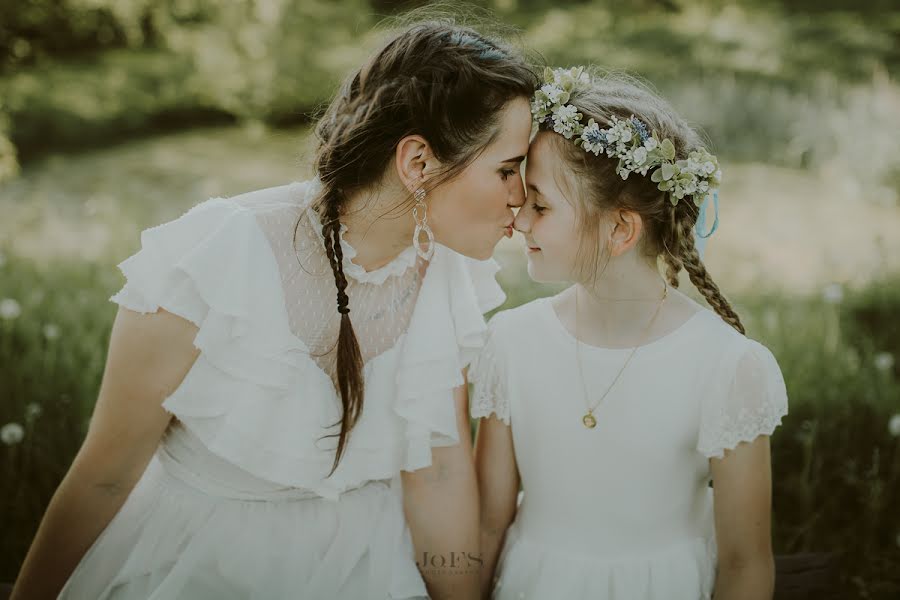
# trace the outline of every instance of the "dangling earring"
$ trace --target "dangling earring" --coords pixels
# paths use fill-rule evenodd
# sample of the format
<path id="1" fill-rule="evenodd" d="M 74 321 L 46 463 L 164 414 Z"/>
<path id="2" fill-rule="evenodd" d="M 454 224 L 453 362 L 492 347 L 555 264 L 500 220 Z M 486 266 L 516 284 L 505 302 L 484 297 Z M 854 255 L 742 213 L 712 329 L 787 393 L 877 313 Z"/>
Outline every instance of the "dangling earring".
<path id="1" fill-rule="evenodd" d="M 424 202 L 426 191 L 422 188 L 418 188 L 414 193 L 416 203 L 413 209 L 413 214 L 416 224 L 413 238 L 413 242 L 418 256 L 427 261 L 430 260 L 434 252 L 434 235 L 427 223 L 427 207 Z M 427 249 L 423 249 L 420 238 L 423 231 L 428 238 Z"/>

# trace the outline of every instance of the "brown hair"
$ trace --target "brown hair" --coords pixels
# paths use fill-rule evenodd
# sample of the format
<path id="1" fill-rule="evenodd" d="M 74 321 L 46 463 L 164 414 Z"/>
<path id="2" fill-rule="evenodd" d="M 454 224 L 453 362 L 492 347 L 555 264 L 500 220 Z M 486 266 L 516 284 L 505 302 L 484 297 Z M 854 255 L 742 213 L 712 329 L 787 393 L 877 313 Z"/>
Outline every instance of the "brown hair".
<path id="1" fill-rule="evenodd" d="M 695 247 L 693 230 L 700 212 L 689 196 L 672 206 L 667 192 L 661 192 L 650 178 L 633 172 L 625 181 L 616 172 L 617 158 L 587 152 L 562 136 L 554 135 L 554 139 L 565 161 L 575 176 L 569 180 L 578 190 L 576 207 L 583 233 L 579 264 L 583 274 L 596 274 L 598 257 L 596 252 L 597 220 L 602 213 L 618 209 L 634 211 L 642 217 L 645 234 L 638 249 L 655 265 L 661 256 L 666 266 L 666 278 L 673 287 L 679 286 L 678 275 L 682 268 L 686 270 L 691 281 L 715 311 L 736 330 L 743 334 L 745 330 L 738 316 L 710 276 Z M 621 74 L 594 72 L 590 84 L 583 84 L 573 92 L 568 102 L 582 114 L 583 124 L 592 118 L 603 128 L 612 126 L 611 116 L 626 120 L 633 115 L 662 139 L 671 138 L 676 150 L 676 160 L 685 159 L 691 151 L 703 146 L 700 137 L 670 105 L 638 80 Z M 544 123 L 541 130 L 551 130 L 549 123 Z M 585 254 L 592 260 L 583 260 Z"/>
<path id="2" fill-rule="evenodd" d="M 321 215 L 325 249 L 334 274 L 341 323 L 337 344 L 337 380 L 343 408 L 337 450 L 330 476 L 338 466 L 349 434 L 361 414 L 364 394 L 363 363 L 359 346 L 351 322 L 340 240 L 340 218 L 346 199 L 355 191 L 375 186 L 381 181 L 393 159 L 397 143 L 408 135 L 419 134 L 427 140 L 433 153 L 445 168 L 427 183 L 426 190 L 431 190 L 459 174 L 498 134 L 499 113 L 513 98 L 529 98 L 537 82 L 535 73 L 520 54 L 505 43 L 455 23 L 452 19 L 444 18 L 412 23 L 399 30 L 357 71 L 347 78 L 314 130 L 319 141 L 314 163 L 323 190 L 312 206 Z"/>

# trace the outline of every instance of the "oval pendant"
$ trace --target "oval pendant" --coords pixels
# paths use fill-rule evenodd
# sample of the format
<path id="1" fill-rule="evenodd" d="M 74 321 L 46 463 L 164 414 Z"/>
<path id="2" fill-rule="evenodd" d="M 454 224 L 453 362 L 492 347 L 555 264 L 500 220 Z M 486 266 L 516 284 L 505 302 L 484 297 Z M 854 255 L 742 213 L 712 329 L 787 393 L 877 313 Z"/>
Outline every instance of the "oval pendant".
<path id="1" fill-rule="evenodd" d="M 588 428 L 593 428 L 596 426 L 597 422 L 594 416 L 590 413 L 583 416 L 583 424 Z"/>
<path id="2" fill-rule="evenodd" d="M 434 252 L 434 235 L 431 229 L 426 225 L 421 225 L 417 224 L 414 233 L 414 244 L 417 253 L 422 259 L 427 261 L 430 260 Z M 425 233 L 427 237 L 427 249 L 422 249 L 421 238 L 421 233 Z"/>

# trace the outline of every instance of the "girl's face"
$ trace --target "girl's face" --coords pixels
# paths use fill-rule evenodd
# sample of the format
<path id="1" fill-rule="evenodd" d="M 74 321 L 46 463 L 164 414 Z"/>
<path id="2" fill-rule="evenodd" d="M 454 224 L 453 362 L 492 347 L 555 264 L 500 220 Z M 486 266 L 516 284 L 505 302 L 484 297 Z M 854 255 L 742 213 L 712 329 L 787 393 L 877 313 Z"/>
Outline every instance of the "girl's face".
<path id="1" fill-rule="evenodd" d="M 525 98 L 517 98 L 504 107 L 499 118 L 499 134 L 458 176 L 434 190 L 426 201 L 428 205 L 428 223 L 435 235 L 436 241 L 464 255 L 480 260 L 491 258 L 495 247 L 503 236 L 511 237 L 514 218 L 513 208 L 521 206 L 526 198 L 519 166 L 528 152 L 531 123 L 530 105 Z"/>
<path id="2" fill-rule="evenodd" d="M 515 229 L 523 234 L 527 244 L 528 272 L 532 279 L 539 282 L 574 281 L 581 235 L 572 198 L 560 189 L 557 180 L 566 168 L 551 137 L 554 133 L 541 131 L 536 136 L 528 152 L 525 179 L 527 190 L 526 202 L 515 217 Z"/>

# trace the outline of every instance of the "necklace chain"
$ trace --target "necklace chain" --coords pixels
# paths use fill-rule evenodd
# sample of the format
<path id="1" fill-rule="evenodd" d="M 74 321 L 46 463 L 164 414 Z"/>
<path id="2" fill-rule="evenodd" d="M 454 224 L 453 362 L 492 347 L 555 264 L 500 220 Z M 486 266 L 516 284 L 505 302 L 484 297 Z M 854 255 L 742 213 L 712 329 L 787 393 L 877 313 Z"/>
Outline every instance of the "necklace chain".
<path id="1" fill-rule="evenodd" d="M 597 402 L 592 405 L 588 405 L 588 395 L 582 372 L 580 354 L 580 343 L 577 337 L 578 329 L 578 290 L 576 286 L 575 293 L 575 336 L 576 363 L 583 394 L 583 399 L 588 408 L 582 419 L 583 424 L 590 429 L 594 428 L 597 424 L 596 417 L 594 417 L 593 412 L 605 398 L 618 380 L 622 373 L 629 363 L 632 357 L 638 348 L 645 340 L 643 338 L 637 345 L 633 347 L 626 360 L 606 390 Z M 642 338 L 646 335 L 656 318 L 668 294 L 668 283 L 664 281 L 664 291 L 662 296 L 653 315 L 642 333 Z"/>

